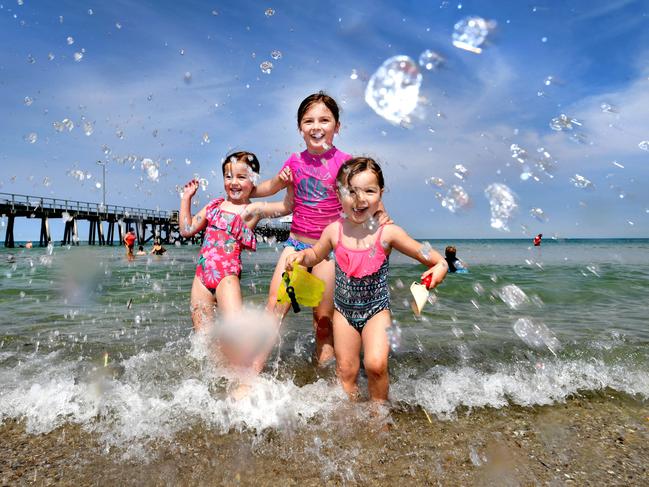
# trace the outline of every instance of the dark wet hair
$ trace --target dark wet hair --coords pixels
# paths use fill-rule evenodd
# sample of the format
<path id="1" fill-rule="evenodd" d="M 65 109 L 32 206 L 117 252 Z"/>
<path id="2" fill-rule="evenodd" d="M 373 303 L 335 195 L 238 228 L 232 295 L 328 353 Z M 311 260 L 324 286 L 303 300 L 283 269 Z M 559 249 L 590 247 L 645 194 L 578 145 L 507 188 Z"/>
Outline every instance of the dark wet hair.
<path id="1" fill-rule="evenodd" d="M 454 246 L 450 245 L 446 247 L 445 252 L 445 256 L 448 257 L 453 257 L 453 259 L 456 255 L 456 247 Z"/>
<path id="2" fill-rule="evenodd" d="M 297 123 L 299 128 L 302 119 L 309 108 L 315 104 L 321 102 L 332 112 L 335 122 L 339 124 L 339 113 L 340 111 L 337 102 L 323 91 L 319 91 L 318 93 L 311 94 L 300 103 L 297 113 Z"/>
<path id="3" fill-rule="evenodd" d="M 339 170 L 336 178 L 338 187 L 345 187 L 349 186 L 349 182 L 355 175 L 367 170 L 372 171 L 376 176 L 379 187 L 382 191 L 384 187 L 384 180 L 381 168 L 377 162 L 370 158 L 366 157 L 355 157 L 345 162 Z"/>
<path id="4" fill-rule="evenodd" d="M 144 249 L 143 245 L 139 245 L 138 249 L 139 251 L 143 251 Z"/>
<path id="5" fill-rule="evenodd" d="M 226 156 L 222 164 L 222 172 L 225 176 L 226 165 L 232 162 L 233 157 L 236 162 L 242 162 L 248 165 L 255 173 L 259 174 L 260 168 L 260 164 L 255 154 L 251 152 L 245 151 L 236 151 L 238 152 L 231 153 Z"/>

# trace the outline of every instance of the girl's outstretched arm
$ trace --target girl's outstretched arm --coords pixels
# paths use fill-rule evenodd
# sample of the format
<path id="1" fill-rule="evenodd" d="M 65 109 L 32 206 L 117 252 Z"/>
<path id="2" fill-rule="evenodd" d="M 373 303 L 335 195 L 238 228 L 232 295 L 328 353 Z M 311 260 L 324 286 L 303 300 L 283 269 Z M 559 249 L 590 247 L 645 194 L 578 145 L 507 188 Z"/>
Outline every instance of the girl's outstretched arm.
<path id="1" fill-rule="evenodd" d="M 190 237 L 206 228 L 207 224 L 206 215 L 206 206 L 201 209 L 196 215 L 192 217 L 191 210 L 191 201 L 198 189 L 199 183 L 198 181 L 194 179 L 185 184 L 183 195 L 181 199 L 179 222 L 181 236 L 186 237 Z"/>
<path id="2" fill-rule="evenodd" d="M 271 196 L 290 185 L 292 178 L 290 168 L 284 167 L 277 175 L 256 185 L 251 194 L 251 197 L 255 198 Z"/>
<path id="3" fill-rule="evenodd" d="M 292 186 L 288 185 L 284 199 L 282 201 L 274 202 L 268 202 L 264 201 L 252 203 L 248 206 L 242 216 L 246 224 L 249 228 L 254 229 L 261 219 L 266 218 L 275 218 L 290 214 L 293 210 L 293 196 L 294 194 Z"/>
<path id="4" fill-rule="evenodd" d="M 430 268 L 421 275 L 422 279 L 432 273 L 432 280 L 429 288 L 433 288 L 442 282 L 448 270 L 448 266 L 444 258 L 436 251 L 428 245 L 422 244 L 411 238 L 402 228 L 395 225 L 389 225 L 384 228 L 383 233 L 383 238 L 391 247 L 429 267 Z"/>
<path id="5" fill-rule="evenodd" d="M 313 267 L 326 258 L 332 250 L 334 245 L 333 238 L 337 235 L 338 229 L 337 230 L 338 221 L 328 225 L 323 232 L 319 240 L 312 247 L 296 253 L 291 254 L 287 256 L 286 265 L 286 270 L 292 270 L 294 265 L 300 264 L 306 267 Z"/>

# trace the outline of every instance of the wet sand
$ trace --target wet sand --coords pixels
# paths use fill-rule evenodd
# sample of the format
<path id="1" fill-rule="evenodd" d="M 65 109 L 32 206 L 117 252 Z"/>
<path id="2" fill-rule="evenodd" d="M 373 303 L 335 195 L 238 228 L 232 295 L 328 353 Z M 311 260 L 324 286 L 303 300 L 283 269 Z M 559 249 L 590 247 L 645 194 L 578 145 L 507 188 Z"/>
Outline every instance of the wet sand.
<path id="1" fill-rule="evenodd" d="M 146 458 L 124 459 L 124 449 L 108 448 L 98 433 L 89 432 L 78 426 L 66 425 L 44 435 L 27 434 L 22 423 L 7 420 L 0 428 L 0 485 L 13 485 L 312 485 L 649 485 L 649 409 L 646 403 L 612 393 L 604 392 L 550 406 L 462 411 L 452 420 L 428 419 L 423 410 L 394 407 L 388 425 L 383 420 L 352 418 L 342 406 L 339 417 L 327 418 L 326 426 L 317 422 L 281 431 L 219 433 L 196 425 L 179 434 L 172 440 L 149 444 Z"/>

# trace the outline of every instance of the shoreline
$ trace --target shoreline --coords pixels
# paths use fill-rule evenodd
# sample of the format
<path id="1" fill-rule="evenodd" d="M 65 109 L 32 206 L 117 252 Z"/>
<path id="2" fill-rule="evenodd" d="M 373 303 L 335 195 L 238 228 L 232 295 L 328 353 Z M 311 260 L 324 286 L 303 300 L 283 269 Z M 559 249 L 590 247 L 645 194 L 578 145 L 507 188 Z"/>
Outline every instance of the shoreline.
<path id="1" fill-rule="evenodd" d="M 365 404 L 344 404 L 330 419 L 312 421 L 307 427 L 223 433 L 194 424 L 169 440 L 159 440 L 147 446 L 145 459 L 137 455 L 124 460 L 125 449 L 107 446 L 97 433 L 88 432 L 78 425 L 65 425 L 47 434 L 37 435 L 27 434 L 23 423 L 10 419 L 0 426 L 0 480 L 1 484 L 122 485 L 340 485 L 391 485 L 402 481 L 412 485 L 503 485 L 647 485 L 649 481 L 649 410 L 645 402 L 606 391 L 547 406 L 491 408 L 459 412 L 454 420 L 441 420 L 426 414 L 422 409 L 393 406 L 389 423 L 367 417 Z"/>

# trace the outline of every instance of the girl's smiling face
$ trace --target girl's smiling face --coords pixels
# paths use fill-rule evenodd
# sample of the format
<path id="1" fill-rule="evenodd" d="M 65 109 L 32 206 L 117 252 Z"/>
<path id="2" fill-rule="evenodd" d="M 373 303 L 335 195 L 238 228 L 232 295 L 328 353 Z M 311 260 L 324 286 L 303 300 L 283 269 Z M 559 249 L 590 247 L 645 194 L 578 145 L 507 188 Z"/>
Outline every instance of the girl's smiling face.
<path id="1" fill-rule="evenodd" d="M 234 203 L 246 203 L 249 199 L 251 193 L 254 187 L 252 179 L 254 173 L 250 167 L 246 163 L 240 162 L 230 162 L 224 166 L 224 187 L 228 200 Z"/>
<path id="2" fill-rule="evenodd" d="M 372 170 L 367 169 L 352 176 L 347 187 L 343 187 L 339 189 L 339 198 L 344 211 L 348 219 L 354 223 L 361 224 L 370 219 L 379 209 L 383 191 L 380 187 L 377 176 Z"/>
<path id="3" fill-rule="evenodd" d="M 338 132 L 340 125 L 336 120 L 330 109 L 322 102 L 315 102 L 305 112 L 299 124 L 300 131 L 309 152 L 315 154 L 320 154 L 325 152 L 333 146 L 333 141 L 334 135 Z"/>

